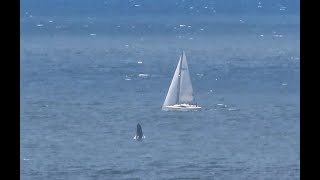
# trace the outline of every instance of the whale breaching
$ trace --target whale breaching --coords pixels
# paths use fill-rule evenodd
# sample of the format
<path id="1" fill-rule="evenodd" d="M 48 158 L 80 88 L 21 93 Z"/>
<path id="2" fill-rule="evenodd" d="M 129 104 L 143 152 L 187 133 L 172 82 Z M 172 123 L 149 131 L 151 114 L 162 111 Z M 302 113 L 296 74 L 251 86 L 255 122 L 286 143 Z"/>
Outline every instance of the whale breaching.
<path id="1" fill-rule="evenodd" d="M 144 136 L 143 135 L 142 128 L 140 124 L 138 122 L 137 127 L 136 134 L 134 138 L 134 139 L 139 140 L 143 139 L 146 137 Z"/>

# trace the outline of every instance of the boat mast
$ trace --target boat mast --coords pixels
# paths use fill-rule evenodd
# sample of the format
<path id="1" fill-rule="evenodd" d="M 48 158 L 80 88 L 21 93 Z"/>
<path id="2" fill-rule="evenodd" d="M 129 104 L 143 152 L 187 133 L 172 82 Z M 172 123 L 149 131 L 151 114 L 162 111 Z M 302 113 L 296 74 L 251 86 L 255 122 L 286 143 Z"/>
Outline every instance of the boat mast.
<path id="1" fill-rule="evenodd" d="M 179 80 L 178 78 L 178 84 L 177 99 L 177 103 L 181 103 L 179 102 L 180 100 L 180 88 L 181 84 L 180 86 L 181 82 L 181 71 L 182 67 L 183 55 L 183 50 L 180 58 L 179 72 L 178 76 Z"/>

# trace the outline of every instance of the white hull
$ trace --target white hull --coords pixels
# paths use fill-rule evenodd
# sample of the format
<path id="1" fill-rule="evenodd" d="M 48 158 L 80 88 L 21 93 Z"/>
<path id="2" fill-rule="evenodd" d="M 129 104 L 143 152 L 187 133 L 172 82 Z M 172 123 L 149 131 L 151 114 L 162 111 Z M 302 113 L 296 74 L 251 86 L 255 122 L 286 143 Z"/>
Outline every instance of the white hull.
<path id="1" fill-rule="evenodd" d="M 176 105 L 163 106 L 163 108 L 161 109 L 166 110 L 200 110 L 201 108 L 200 106 L 187 104 L 174 104 Z"/>

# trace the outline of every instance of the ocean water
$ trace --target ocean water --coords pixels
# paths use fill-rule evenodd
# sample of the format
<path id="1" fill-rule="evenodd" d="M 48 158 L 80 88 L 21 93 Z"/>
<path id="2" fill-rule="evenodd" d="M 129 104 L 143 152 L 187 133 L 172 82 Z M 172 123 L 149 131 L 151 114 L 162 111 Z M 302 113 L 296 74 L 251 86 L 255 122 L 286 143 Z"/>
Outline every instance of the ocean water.
<path id="1" fill-rule="evenodd" d="M 33 15 L 29 12 L 21 16 L 20 60 L 21 112 L 20 132 L 21 180 L 60 179 L 82 180 L 93 179 L 239 179 L 300 179 L 300 42 L 299 15 L 287 15 L 283 14 L 250 16 L 224 15 L 182 16 L 148 15 L 127 16 L 115 15 L 107 18 L 103 16 L 47 16 Z M 166 112 L 161 109 L 182 49 L 186 51 L 196 102 L 204 108 L 200 111 L 186 112 Z M 138 142 L 133 139 L 137 123 L 141 123 L 146 139 Z"/>

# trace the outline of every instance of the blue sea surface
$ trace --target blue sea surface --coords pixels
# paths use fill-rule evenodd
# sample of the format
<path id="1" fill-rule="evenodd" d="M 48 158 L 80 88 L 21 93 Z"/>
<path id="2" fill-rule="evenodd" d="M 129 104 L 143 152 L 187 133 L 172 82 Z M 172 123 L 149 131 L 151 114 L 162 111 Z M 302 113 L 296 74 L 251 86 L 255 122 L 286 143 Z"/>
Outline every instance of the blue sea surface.
<path id="1" fill-rule="evenodd" d="M 63 16 L 35 15 L 30 12 L 25 12 L 21 15 L 20 78 L 21 103 L 20 118 L 20 171 L 22 180 L 65 179 L 77 180 L 100 179 L 145 179 L 149 180 L 178 179 L 289 179 L 300 179 L 300 16 L 292 14 L 229 15 L 225 14 L 191 16 L 158 14 L 151 16 L 141 14 L 129 16 L 125 15 L 101 16 L 103 15 Z M 160 110 L 167 92 L 182 50 L 186 51 L 196 102 L 204 108 L 200 111 L 184 112 L 171 112 Z M 146 139 L 139 141 L 133 140 L 137 123 L 141 124 Z"/>

